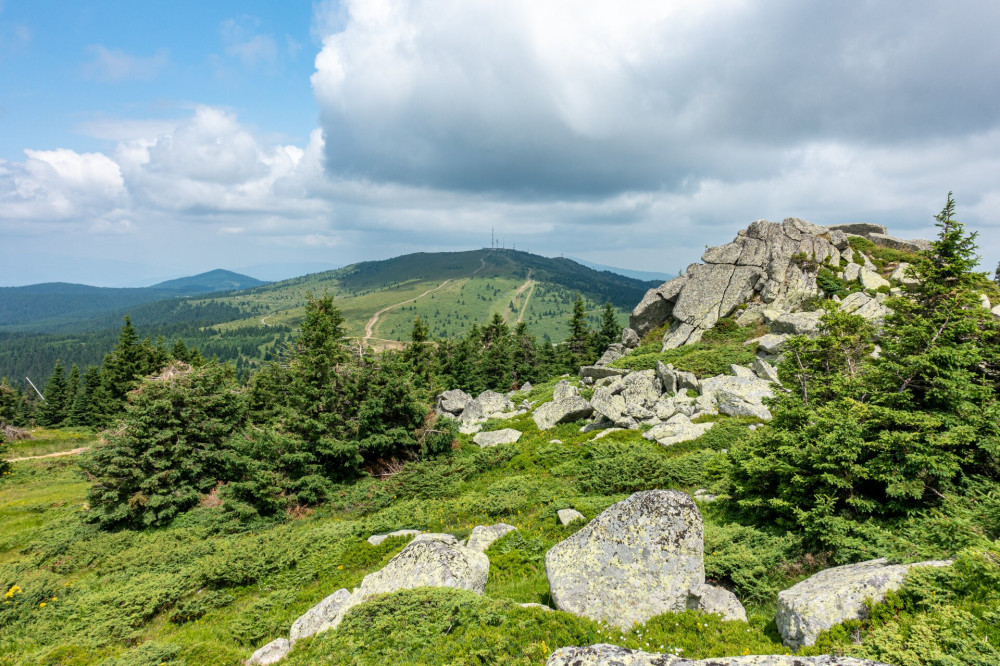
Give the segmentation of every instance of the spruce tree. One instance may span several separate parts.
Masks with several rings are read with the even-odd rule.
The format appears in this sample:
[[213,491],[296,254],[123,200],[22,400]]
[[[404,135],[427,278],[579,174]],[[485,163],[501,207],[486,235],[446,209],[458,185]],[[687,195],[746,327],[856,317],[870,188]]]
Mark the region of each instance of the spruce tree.
[[606,302],[601,317],[601,324],[600,328],[595,336],[595,353],[599,356],[612,344],[616,342],[620,339],[620,329],[617,320],[617,315],[613,306],[610,302]]
[[578,365],[583,363],[591,356],[590,347],[590,331],[587,323],[585,305],[582,295],[578,293],[573,304],[573,310],[569,324],[569,334],[567,345],[572,357],[571,365]]
[[64,369],[60,360],[57,360],[52,373],[47,382],[43,394],[45,399],[39,407],[36,417],[40,425],[54,427],[61,425],[67,415],[67,411],[68,387]]

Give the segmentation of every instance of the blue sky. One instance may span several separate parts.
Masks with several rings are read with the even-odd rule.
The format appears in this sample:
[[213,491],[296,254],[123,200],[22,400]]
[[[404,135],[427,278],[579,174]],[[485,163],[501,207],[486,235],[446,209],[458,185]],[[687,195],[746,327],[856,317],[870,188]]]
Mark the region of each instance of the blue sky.
[[821,224],[855,221],[879,222],[901,237],[928,237],[948,191],[954,189],[960,218],[979,233],[984,266],[992,268],[1000,257],[1000,74],[1000,5],[978,1],[676,0],[550,0],[355,0],[307,2],[72,2],[0,0],[0,285],[60,280],[105,285],[136,285],[220,267],[270,279],[409,252],[468,249],[488,244],[491,227],[510,245],[548,255],[562,254],[634,269],[674,273],[698,258],[704,246],[725,243],[752,220],[800,217]]

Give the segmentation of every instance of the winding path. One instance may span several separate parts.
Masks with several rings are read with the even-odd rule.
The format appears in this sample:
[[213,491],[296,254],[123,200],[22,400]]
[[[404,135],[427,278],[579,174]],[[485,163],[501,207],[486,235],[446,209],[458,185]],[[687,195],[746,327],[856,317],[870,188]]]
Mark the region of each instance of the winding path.
[[16,458],[8,459],[7,462],[18,462],[25,461],[48,458],[60,457],[64,456],[77,455],[82,453],[88,451],[90,447],[80,447],[71,450],[51,453],[42,455]]
[[[385,313],[408,303],[413,302],[429,294],[439,290],[455,279],[449,278],[437,286],[426,291],[419,295],[395,304],[386,307],[376,312],[367,323],[365,327],[365,334],[361,341],[367,345],[372,339],[380,339],[374,337],[376,327],[381,316]],[[467,277],[471,277],[481,271],[486,265],[485,258],[480,258],[481,265]]]

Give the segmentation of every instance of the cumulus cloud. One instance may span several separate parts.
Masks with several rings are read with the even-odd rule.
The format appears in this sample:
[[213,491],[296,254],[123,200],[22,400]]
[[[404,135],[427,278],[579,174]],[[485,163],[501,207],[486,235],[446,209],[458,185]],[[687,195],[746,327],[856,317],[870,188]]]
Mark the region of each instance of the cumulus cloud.
[[164,49],[159,50],[151,56],[136,56],[117,49],[110,49],[102,45],[93,45],[86,48],[91,58],[82,65],[82,73],[89,79],[106,83],[116,83],[128,81],[147,81],[155,79],[170,63],[169,53]]

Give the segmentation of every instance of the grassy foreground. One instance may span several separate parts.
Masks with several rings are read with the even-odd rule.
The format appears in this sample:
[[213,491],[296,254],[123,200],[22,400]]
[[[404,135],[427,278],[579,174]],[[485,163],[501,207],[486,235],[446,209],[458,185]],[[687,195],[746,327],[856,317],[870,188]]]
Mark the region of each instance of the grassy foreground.
[[[96,664],[115,665],[238,664],[267,641],[286,635],[293,620],[337,588],[357,586],[366,574],[383,567],[409,540],[390,538],[375,548],[364,541],[369,535],[404,528],[449,532],[463,539],[475,525],[508,522],[519,528],[490,547],[490,577],[484,597],[458,590],[422,589],[381,597],[352,609],[341,628],[298,643],[288,664],[541,664],[557,647],[602,642],[693,657],[785,652],[773,623],[776,592],[826,565],[822,554],[804,552],[797,537],[739,523],[721,504],[704,505],[706,569],[709,579],[732,588],[748,608],[748,624],[691,612],[662,615],[628,633],[565,613],[518,606],[525,602],[550,603],[544,568],[544,552],[580,527],[558,525],[555,511],[572,506],[590,518],[635,490],[717,488],[725,476],[725,450],[749,435],[748,421],[725,419],[701,439],[666,449],[629,430],[598,439],[571,423],[540,433],[529,417],[487,424],[487,429],[512,427],[524,432],[519,443],[481,450],[463,437],[462,447],[439,459],[411,465],[387,480],[366,479],[342,486],[335,501],[309,513],[251,526],[235,524],[209,495],[200,506],[163,529],[106,533],[85,522],[87,481],[73,456],[18,462],[0,484],[0,664]],[[897,610],[877,625],[839,629],[823,639],[826,651],[857,651],[852,632],[888,633],[889,622],[907,622],[921,637],[935,625],[938,636],[972,618],[989,640],[1000,641],[990,608],[998,596],[984,573],[979,588],[955,586],[944,619],[929,605],[917,612],[911,599],[893,598]],[[24,450],[51,452],[95,444],[76,433],[48,431],[15,446],[7,457],[20,457]],[[902,630],[882,637],[880,645],[898,648],[900,665],[960,662],[912,660]],[[529,399],[551,394],[552,382],[534,389]],[[936,592],[948,587],[943,581],[929,581],[923,589]]]

